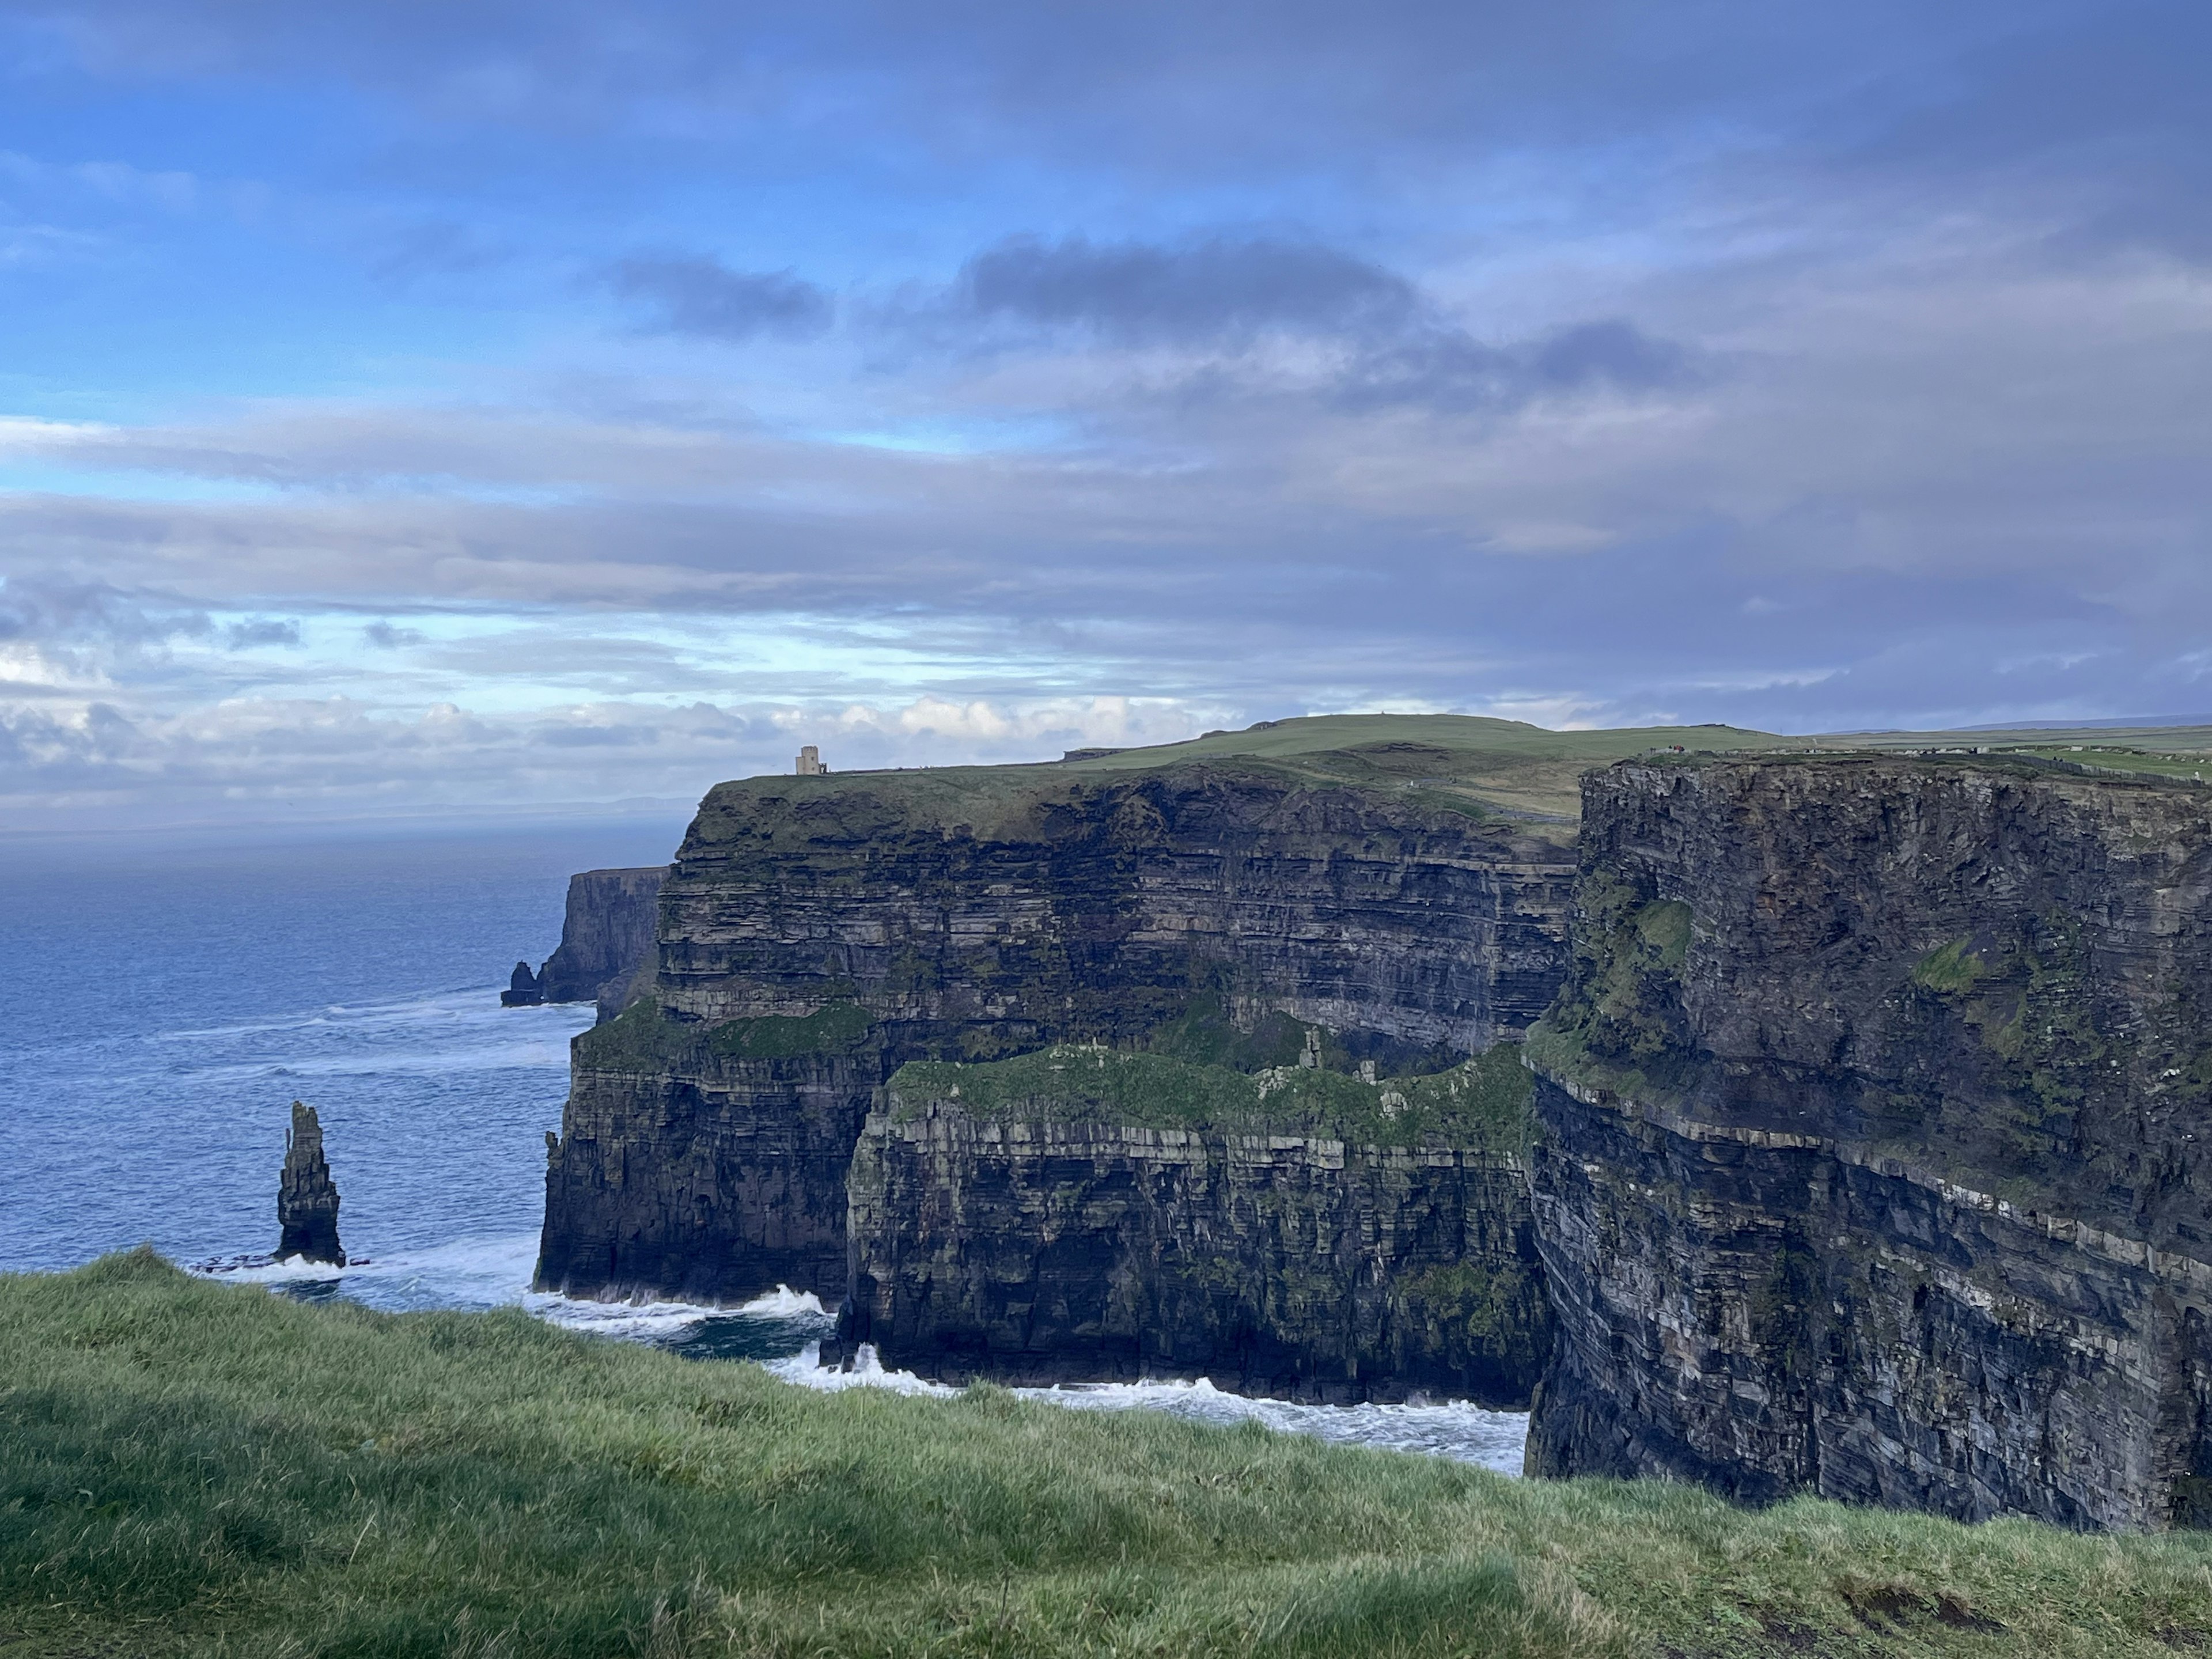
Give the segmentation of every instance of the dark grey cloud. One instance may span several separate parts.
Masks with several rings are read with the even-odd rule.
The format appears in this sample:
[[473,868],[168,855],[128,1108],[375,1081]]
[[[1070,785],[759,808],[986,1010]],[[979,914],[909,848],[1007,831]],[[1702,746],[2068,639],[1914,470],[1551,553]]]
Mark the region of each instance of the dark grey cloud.
[[1277,372],[1226,370],[1212,355],[1244,352],[1267,336],[1322,344],[1332,353],[1324,369],[1303,371],[1325,404],[1347,411],[1419,406],[1445,414],[1511,409],[1536,396],[1600,390],[1631,394],[1685,386],[1704,372],[1694,350],[1615,318],[1571,325],[1526,339],[1489,343],[1452,319],[1407,276],[1322,242],[1220,233],[1172,244],[1012,237],[969,258],[946,295],[904,319],[914,332],[942,346],[991,352],[1049,342],[1091,342],[1123,348],[1171,347],[1192,354],[1187,375],[1167,385],[1173,398],[1282,398],[1291,392]]
[[301,641],[300,625],[295,621],[262,618],[246,620],[229,625],[225,631],[226,642],[234,650],[268,647],[298,647]]
[[180,637],[205,638],[214,628],[205,611],[167,595],[130,590],[63,572],[20,571],[0,575],[0,641],[141,646]]
[[1126,241],[1098,244],[1079,236],[1053,242],[1033,237],[1013,237],[974,257],[963,266],[951,296],[956,308],[984,320],[1008,319],[1048,328],[1078,327],[1122,343],[1211,343],[1272,329],[1327,334],[1377,335],[1400,332],[1423,315],[1425,305],[1412,283],[1397,274],[1340,250],[1308,241],[1213,235],[1173,246]]
[[1568,325],[1534,339],[1502,345],[1485,344],[1463,330],[1431,325],[1356,356],[1343,370],[1328,395],[1334,406],[1351,411],[1419,405],[1444,414],[1507,410],[1538,396],[1600,390],[1633,394],[1678,388],[1692,384],[1705,374],[1694,351],[1680,343],[1653,337],[1623,319]]
[[738,342],[765,334],[801,337],[821,334],[834,319],[834,301],[826,289],[799,278],[794,271],[755,272],[732,270],[714,259],[699,256],[629,258],[612,267],[608,278],[617,292],[647,312],[653,326],[672,332]]

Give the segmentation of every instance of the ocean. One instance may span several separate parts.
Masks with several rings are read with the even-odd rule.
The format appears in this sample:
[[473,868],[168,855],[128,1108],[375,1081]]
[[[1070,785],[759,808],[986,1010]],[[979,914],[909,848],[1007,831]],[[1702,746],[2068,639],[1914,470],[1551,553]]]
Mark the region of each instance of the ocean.
[[[567,876],[580,869],[665,862],[683,830],[671,820],[480,832],[297,836],[236,845],[196,839],[21,838],[0,844],[0,951],[9,1015],[0,1039],[0,1271],[58,1271],[142,1243],[246,1292],[344,1297],[393,1312],[520,1304],[542,1317],[611,1339],[650,1342],[706,1363],[758,1362],[799,1386],[936,1388],[865,1364],[852,1373],[823,1372],[811,1357],[830,1320],[812,1297],[771,1293],[739,1310],[580,1302],[529,1291],[543,1208],[545,1131],[559,1127],[569,1039],[592,1022],[588,1006],[506,1010],[497,997],[517,959],[540,963],[558,940]],[[1022,1392],[1078,1408],[1164,1410],[1216,1423],[1248,1418],[1341,1442],[1430,1453],[1518,1473],[1527,1419],[1459,1402],[1334,1408],[1244,1399],[1187,1381]],[[276,1245],[275,1194],[293,1099],[317,1107],[341,1203],[346,1271],[250,1264]]]

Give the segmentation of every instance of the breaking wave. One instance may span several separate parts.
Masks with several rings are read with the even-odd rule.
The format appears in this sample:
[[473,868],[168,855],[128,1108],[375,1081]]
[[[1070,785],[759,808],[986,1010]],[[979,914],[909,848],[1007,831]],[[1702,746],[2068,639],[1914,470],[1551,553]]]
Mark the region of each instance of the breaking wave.
[[[1327,1406],[1244,1396],[1217,1389],[1205,1377],[1189,1381],[1157,1381],[1014,1389],[1021,1397],[1084,1411],[1151,1410],[1218,1426],[1253,1420],[1279,1431],[1309,1435],[1335,1443],[1436,1455],[1517,1476],[1521,1474],[1528,1424],[1527,1413],[1492,1410],[1464,1401]],[[823,1368],[817,1341],[792,1357],[767,1364],[766,1369],[792,1384],[826,1392],[873,1387],[908,1395],[948,1398],[961,1390],[923,1379],[910,1371],[885,1371],[872,1345],[860,1345],[850,1371]]]

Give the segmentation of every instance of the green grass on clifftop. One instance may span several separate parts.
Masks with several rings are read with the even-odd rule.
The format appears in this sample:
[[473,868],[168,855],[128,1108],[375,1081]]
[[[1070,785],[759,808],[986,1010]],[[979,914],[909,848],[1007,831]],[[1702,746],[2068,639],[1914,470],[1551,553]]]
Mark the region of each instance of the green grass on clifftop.
[[2024,1522],[1972,1528],[1803,1501],[1750,1515],[1697,1492],[1656,1484],[1518,1483],[1460,1465],[1150,1416],[1080,1414],[980,1388],[950,1403],[862,1390],[827,1397],[787,1387],[750,1365],[697,1362],[548,1328],[518,1313],[391,1316],[192,1281],[143,1253],[60,1276],[0,1275],[0,1656],[1352,1656],[1911,1655],[2172,1655],[2212,1638],[2212,1539],[2083,1539]]
[[2059,762],[2098,774],[2203,781],[2212,777],[2212,727],[2039,728],[1788,736],[1717,725],[1556,731],[1519,721],[1473,715],[1364,714],[1287,718],[1172,744],[1079,753],[1085,757],[1023,764],[859,771],[800,779],[774,775],[718,784],[702,804],[686,853],[791,851],[816,836],[844,844],[923,828],[964,827],[988,839],[1103,786],[1192,767],[1259,775],[1306,788],[1357,787],[1398,799],[1409,807],[1497,820],[1498,826],[1565,845],[1579,817],[1581,775],[1618,760],[1684,750],[1683,759],[1770,754],[1831,757],[1838,753],[1942,754],[1950,764]]
[[910,1115],[932,1099],[955,1099],[969,1115],[1009,1121],[1105,1123],[1241,1133],[1314,1134],[1361,1145],[1416,1146],[1432,1141],[1463,1147],[1516,1152],[1526,1141],[1531,1085],[1516,1044],[1502,1043],[1449,1071],[1375,1083],[1330,1070],[1281,1066],[1255,1074],[1150,1054],[1066,1044],[988,1064],[909,1063],[890,1080],[893,1115]]

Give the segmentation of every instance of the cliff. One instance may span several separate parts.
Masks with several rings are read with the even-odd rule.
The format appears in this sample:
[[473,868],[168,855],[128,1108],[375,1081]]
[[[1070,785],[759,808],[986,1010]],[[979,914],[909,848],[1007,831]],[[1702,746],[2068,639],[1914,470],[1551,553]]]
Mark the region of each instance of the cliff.
[[1528,1079],[1510,1043],[1444,1073],[1372,1083],[1316,1068],[1282,1067],[1252,1075],[1152,1055],[1064,1045],[989,1066],[909,1064],[895,1076],[862,1133],[849,1177],[852,1295],[841,1316],[840,1343],[873,1342],[885,1364],[957,1382],[981,1375],[1024,1383],[1206,1376],[1219,1386],[1273,1396],[1346,1401],[1432,1391],[1498,1405],[1523,1405],[1552,1342],[1522,1172]]
[[563,1131],[550,1154],[539,1283],[577,1293],[653,1291],[739,1298],[784,1283],[837,1300],[846,1290],[845,1177],[873,1091],[910,1060],[989,1060],[1064,1042],[1099,1042],[1249,1068],[1297,1060],[1308,1027],[1327,1031],[1326,1060],[1407,1071],[1447,1066],[1526,1027],[1558,983],[1571,858],[1554,837],[1492,812],[1455,781],[1450,754],[1400,743],[1329,761],[1341,771],[1232,757],[1135,766],[1127,754],[1068,765],[760,779],[717,787],[702,805],[664,889],[650,999],[578,1042]]
[[668,872],[665,866],[587,871],[570,878],[561,942],[537,976],[538,1000],[550,1003],[595,1001],[602,1019],[612,1018],[627,1003],[633,980],[650,966],[654,947],[659,891]]
[[279,1261],[294,1259],[343,1267],[348,1259],[340,1242],[337,1224],[340,1200],[325,1158],[322,1130],[315,1108],[293,1102],[286,1154],[281,1175],[277,1206],[281,1239],[276,1255]]
[[1529,1463],[1538,1473],[1668,1474],[1759,1502],[1802,1490],[1972,1518],[2021,1513],[2075,1526],[2132,1528],[2212,1522],[2212,797],[2192,787],[2078,776],[2008,763],[1832,758],[1616,766],[1587,779],[1570,965],[1558,1005],[1528,1041],[1542,1134],[1530,1166],[1538,1241],[1562,1336],[1534,1409]]

